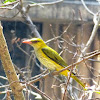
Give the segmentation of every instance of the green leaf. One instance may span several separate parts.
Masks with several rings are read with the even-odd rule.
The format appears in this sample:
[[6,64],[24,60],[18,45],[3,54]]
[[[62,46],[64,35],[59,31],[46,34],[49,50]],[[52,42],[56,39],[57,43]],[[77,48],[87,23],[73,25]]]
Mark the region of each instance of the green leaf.
[[17,0],[6,0],[2,3],[6,4],[4,3],[8,3],[16,1]]

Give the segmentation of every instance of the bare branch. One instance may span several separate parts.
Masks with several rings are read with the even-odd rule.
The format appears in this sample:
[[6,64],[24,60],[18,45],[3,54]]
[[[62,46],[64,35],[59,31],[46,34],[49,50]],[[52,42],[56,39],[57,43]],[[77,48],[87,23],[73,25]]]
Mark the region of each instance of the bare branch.
[[87,60],[92,57],[96,56],[100,54],[100,52],[98,52],[94,54],[87,57],[84,57],[82,60],[78,61],[77,62],[72,64],[61,70],[53,73],[53,75],[56,75],[62,72],[63,71],[75,66]]
[[[100,54],[100,52],[98,52],[96,53],[91,55],[87,57],[85,57],[81,60],[77,62],[70,65],[63,69],[62,70],[53,72],[52,75],[57,75],[63,71],[64,71],[79,64],[87,60],[92,57],[96,56]],[[35,82],[39,81],[43,78],[45,78],[49,76],[49,73],[48,73],[44,75],[42,75],[42,77],[37,78],[29,82],[31,84],[35,83]]]
[[17,8],[20,12],[22,14],[22,18],[26,21],[25,22],[29,27],[30,28],[32,37],[34,36],[42,39],[42,38],[37,30],[35,25],[33,23],[30,17],[26,11],[26,8],[22,6],[24,5],[20,2],[19,6]]
[[19,3],[16,3],[16,5],[15,3],[13,7],[7,7],[9,6],[5,7],[0,7],[0,9],[6,9],[11,10],[18,6]]
[[0,88],[10,87],[8,86],[10,85],[4,85],[0,86]]
[[81,56],[85,55],[87,50],[91,44],[95,37],[97,30],[99,26],[100,20],[100,13],[99,13],[95,15],[97,16],[97,22],[95,23],[90,37],[86,44],[86,45],[82,51],[81,50],[80,59],[79,57],[78,61],[83,57]]
[[63,100],[65,100],[66,93],[67,91],[67,87],[69,83],[71,76],[73,70],[73,66],[72,65],[68,78],[68,82],[67,80],[65,91],[63,96]]
[[0,76],[1,79],[8,80],[6,77],[2,76]]
[[45,5],[51,5],[56,4],[63,1],[64,0],[58,0],[56,1],[43,3],[39,3],[29,4],[26,9],[27,11],[28,12],[31,7],[39,6],[42,7]]
[[[39,94],[34,92],[30,90],[28,90],[28,94],[29,93],[31,93],[34,97],[35,95],[35,99],[43,100],[42,99],[41,95],[39,95]],[[27,90],[26,89],[22,89],[26,92]]]
[[82,3],[85,8],[90,14],[95,15],[86,5],[84,1],[85,0],[81,0]]
[[27,83],[25,84],[28,86],[29,86],[39,93],[42,97],[43,98],[49,100],[54,100],[51,98],[43,92],[38,89],[37,87],[32,85],[33,84]]

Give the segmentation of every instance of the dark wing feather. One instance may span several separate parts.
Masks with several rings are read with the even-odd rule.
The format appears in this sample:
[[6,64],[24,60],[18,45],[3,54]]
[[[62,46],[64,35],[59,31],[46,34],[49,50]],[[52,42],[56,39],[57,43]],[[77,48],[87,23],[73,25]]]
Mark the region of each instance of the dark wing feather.
[[68,66],[67,65],[63,58],[59,55],[56,51],[49,47],[44,47],[46,48],[42,48],[43,53],[52,60],[58,64],[64,67]]

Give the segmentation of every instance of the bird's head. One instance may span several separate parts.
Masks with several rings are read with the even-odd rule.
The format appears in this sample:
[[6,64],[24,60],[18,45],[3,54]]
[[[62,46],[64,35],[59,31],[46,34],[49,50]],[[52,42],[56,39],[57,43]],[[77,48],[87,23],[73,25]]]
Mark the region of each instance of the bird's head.
[[41,48],[41,47],[46,45],[42,39],[38,38],[31,38],[33,39],[28,39],[23,41],[22,43],[25,43],[31,45],[33,47],[35,48],[33,49],[37,49]]

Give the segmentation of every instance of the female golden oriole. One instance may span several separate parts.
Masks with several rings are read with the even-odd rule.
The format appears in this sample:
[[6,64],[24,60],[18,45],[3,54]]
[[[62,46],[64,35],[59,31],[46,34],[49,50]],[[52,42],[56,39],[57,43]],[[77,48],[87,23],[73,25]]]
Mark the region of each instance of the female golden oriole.
[[[63,58],[54,50],[45,44],[45,42],[41,39],[37,38],[33,38],[31,39],[25,40],[21,43],[25,43],[31,45],[34,49],[36,56],[41,63],[50,70],[54,70],[58,71],[62,69],[67,66],[67,65]],[[71,78],[72,78],[77,82],[86,90],[85,88],[85,84],[81,82],[82,81],[77,78],[79,77],[76,77],[74,73],[71,73]],[[70,71],[71,70],[66,70],[60,73],[61,74],[65,76],[68,76],[68,74]]]

